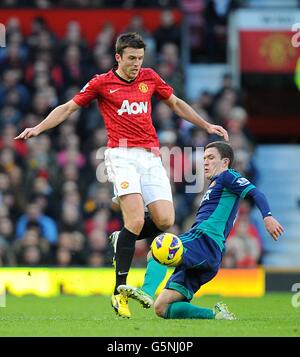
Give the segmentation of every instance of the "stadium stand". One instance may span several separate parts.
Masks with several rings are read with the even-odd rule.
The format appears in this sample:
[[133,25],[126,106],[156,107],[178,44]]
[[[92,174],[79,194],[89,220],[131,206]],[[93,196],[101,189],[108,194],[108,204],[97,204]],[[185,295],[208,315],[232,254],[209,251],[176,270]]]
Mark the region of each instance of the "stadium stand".
[[300,263],[299,259],[300,253],[300,239],[299,228],[300,208],[299,204],[300,192],[299,184],[300,180],[300,164],[299,160],[300,154],[300,149],[298,145],[259,145],[256,150],[255,161],[260,174],[258,187],[262,189],[270,200],[273,214],[279,217],[282,224],[285,228],[284,238],[274,244],[265,232],[258,213],[256,209],[253,214],[258,226],[263,242],[264,255],[262,263],[268,267],[282,267],[287,268],[296,267],[300,267]]
[[[98,183],[102,161],[96,153],[106,144],[106,135],[101,118],[95,105],[78,112],[57,128],[26,142],[12,140],[24,128],[36,125],[57,105],[69,99],[96,73],[102,73],[111,68],[114,62],[112,44],[119,33],[114,22],[105,22],[90,42],[80,23],[74,20],[65,23],[64,34],[60,37],[41,15],[33,19],[29,33],[24,32],[22,22],[15,16],[11,16],[6,23],[8,47],[0,49],[0,71],[1,75],[0,100],[0,266],[26,265],[91,266],[110,266],[112,253],[107,241],[108,235],[122,226],[121,214],[111,206],[112,186],[106,182]],[[191,102],[194,108],[211,122],[224,125],[232,136],[232,142],[237,154],[238,168],[256,183],[257,171],[252,156],[255,151],[255,144],[247,123],[248,115],[244,108],[243,93],[233,86],[229,77],[218,71],[220,85],[213,90],[195,94]],[[182,98],[187,91],[184,86],[186,63],[182,63],[182,50],[181,31],[178,21],[174,21],[171,10],[177,8],[179,2],[158,0],[150,3],[162,9],[162,23],[150,31],[142,17],[136,17],[127,23],[121,30],[133,28],[143,31],[151,56],[146,57],[146,64],[154,66],[160,75],[169,82]],[[192,155],[181,154],[176,158],[185,163],[181,172],[170,162],[165,162],[170,170],[170,177],[184,175],[195,168],[194,156],[195,148],[206,144],[214,139],[173,115],[159,103],[154,103],[153,118],[162,145],[170,147],[192,147]],[[176,223],[172,232],[177,233],[187,228],[202,197],[202,193],[185,193],[184,182],[174,182],[173,187],[176,215]],[[107,7],[109,2],[88,0],[68,1],[41,1],[3,0],[1,7],[8,8],[35,7],[41,9],[59,7]],[[202,21],[203,37],[194,40],[194,51],[201,60],[209,62],[225,61],[224,52],[210,56],[207,50],[205,34],[207,23]],[[139,243],[133,265],[141,266],[145,265],[147,245]],[[201,0],[194,15],[202,20],[206,10],[214,2]],[[182,1],[182,7],[191,15],[196,1]],[[135,5],[136,1],[119,1],[118,5],[130,10]],[[39,216],[51,220],[52,228],[39,224]],[[189,21],[195,33],[195,18],[190,16]],[[24,227],[24,214],[29,215],[28,225]],[[255,259],[254,265],[260,262],[261,256],[260,252]],[[264,239],[264,249],[269,255],[269,247]],[[161,29],[170,26],[167,34]],[[266,169],[259,164],[258,171]],[[266,264],[271,262],[266,254]],[[53,231],[58,233],[53,239]]]

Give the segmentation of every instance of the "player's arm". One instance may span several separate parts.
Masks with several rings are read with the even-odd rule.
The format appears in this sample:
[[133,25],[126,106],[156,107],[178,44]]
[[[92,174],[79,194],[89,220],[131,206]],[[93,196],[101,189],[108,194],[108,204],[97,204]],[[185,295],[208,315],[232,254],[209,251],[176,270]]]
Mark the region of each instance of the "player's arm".
[[37,136],[41,133],[58,125],[68,118],[69,115],[81,107],[72,100],[71,100],[61,105],[52,110],[48,116],[40,123],[34,127],[25,129],[14,139],[28,139],[31,137]]
[[179,117],[181,117],[197,126],[205,130],[210,134],[216,134],[223,137],[227,141],[229,140],[227,131],[223,127],[218,125],[214,125],[209,123],[200,116],[191,106],[181,99],[172,94],[168,99],[164,101]]
[[273,239],[277,241],[279,237],[283,232],[283,228],[279,222],[273,217],[267,200],[264,194],[259,190],[255,187],[248,192],[248,195],[251,196],[261,213],[263,217],[265,227],[268,232],[272,237]]
[[262,215],[264,221],[265,227],[268,232],[274,240],[278,240],[279,236],[283,233],[283,228],[277,220],[273,217],[267,200],[264,194],[258,189],[247,179],[241,176],[235,176],[237,175],[231,172],[234,170],[226,170],[221,176],[222,183],[227,189],[243,198],[247,195],[247,196],[251,196],[254,202],[260,211]]

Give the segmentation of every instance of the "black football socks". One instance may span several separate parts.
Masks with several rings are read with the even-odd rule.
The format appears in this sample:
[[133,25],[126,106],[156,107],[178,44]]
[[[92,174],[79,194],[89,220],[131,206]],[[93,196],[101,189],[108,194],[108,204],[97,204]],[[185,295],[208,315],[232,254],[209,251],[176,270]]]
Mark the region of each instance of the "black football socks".
[[119,294],[117,290],[117,287],[126,283],[127,276],[131,265],[135,250],[135,243],[138,236],[130,231],[123,227],[119,234],[117,243],[115,259],[116,259],[116,283],[115,287],[114,294],[115,295]]

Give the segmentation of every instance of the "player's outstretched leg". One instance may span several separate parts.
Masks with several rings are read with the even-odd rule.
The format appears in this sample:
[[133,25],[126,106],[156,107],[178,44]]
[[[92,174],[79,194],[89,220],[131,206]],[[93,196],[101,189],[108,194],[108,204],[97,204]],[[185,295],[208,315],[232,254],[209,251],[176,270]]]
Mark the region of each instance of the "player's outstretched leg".
[[215,305],[214,309],[207,308],[196,306],[188,302],[179,301],[168,304],[167,309],[163,306],[156,302],[155,309],[156,314],[160,317],[167,319],[205,319],[228,320],[235,320],[236,318],[233,313],[229,312],[228,308],[225,303],[220,302]]
[[236,320],[236,316],[231,312],[229,310],[226,304],[222,302],[218,302],[215,306],[214,308],[215,314],[215,319],[222,320]]
[[144,279],[143,287],[139,288],[128,285],[120,285],[117,290],[121,293],[125,294],[128,298],[132,298],[139,302],[144,308],[149,308],[153,305],[154,301],[155,293],[158,287],[165,277],[167,272],[167,267],[160,264],[155,261],[152,256],[150,256],[147,263],[147,267]]
[[141,290],[145,292],[148,295],[152,297],[152,300],[154,300],[156,291],[158,287],[164,279],[167,273],[167,267],[158,263],[158,262],[154,260],[152,256],[148,253],[148,258],[146,271],[145,273],[143,285],[142,284]]
[[[113,264],[116,270],[116,285],[113,294],[111,298],[111,304],[115,311],[117,315],[126,318],[130,318],[131,315],[128,304],[128,297],[119,293],[116,288],[118,286],[126,283],[126,279],[128,272],[128,268],[125,267],[126,264],[128,264],[128,258],[132,258],[128,252],[128,256],[125,255],[124,249],[118,252],[117,246],[120,240],[120,234],[123,232],[116,231],[109,236],[109,240],[113,248]],[[124,235],[123,238],[123,246],[124,244]],[[131,255],[133,256],[133,251]],[[124,263],[124,258],[126,258]]]
[[149,295],[141,289],[128,285],[119,285],[117,289],[119,293],[127,297],[128,298],[132,298],[139,302],[143,307],[144,308],[150,308],[153,304],[154,302],[151,296]]
[[[162,291],[156,300],[154,306],[154,308],[156,315],[165,319],[203,319],[234,320],[235,316],[231,313],[229,311],[226,305],[222,302],[217,303],[213,309],[194,305],[187,301],[181,301],[188,298],[192,298],[191,294],[187,296],[178,291],[166,288],[162,290]],[[185,293],[189,290],[187,288],[186,291],[181,290]]]

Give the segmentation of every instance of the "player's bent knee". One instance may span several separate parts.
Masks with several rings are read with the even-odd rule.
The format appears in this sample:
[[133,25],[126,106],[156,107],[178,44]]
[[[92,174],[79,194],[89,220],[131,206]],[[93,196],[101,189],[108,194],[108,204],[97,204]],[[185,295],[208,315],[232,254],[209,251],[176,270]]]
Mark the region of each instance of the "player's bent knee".
[[174,219],[170,217],[164,217],[166,218],[161,218],[156,224],[157,228],[161,230],[161,231],[165,231],[169,229],[174,223]]
[[136,217],[136,218],[131,219],[126,222],[125,224],[126,228],[133,232],[135,232],[140,233],[143,227],[144,223],[144,218],[140,218]]
[[163,318],[165,317],[165,314],[167,307],[166,305],[156,302],[154,304],[154,309],[157,316]]

